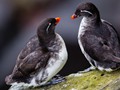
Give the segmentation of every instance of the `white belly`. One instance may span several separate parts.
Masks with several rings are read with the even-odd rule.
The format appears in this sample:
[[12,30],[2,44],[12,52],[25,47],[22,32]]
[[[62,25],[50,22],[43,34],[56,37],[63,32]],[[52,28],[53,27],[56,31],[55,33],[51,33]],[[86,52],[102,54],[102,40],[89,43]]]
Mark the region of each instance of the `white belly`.
[[[62,69],[65,64],[67,60],[68,56],[65,44],[63,42],[63,46],[59,52],[59,54],[57,53],[55,54],[58,54],[58,60],[53,59],[55,58],[50,58],[49,63],[48,67],[49,66],[50,67],[46,69],[47,74],[48,72],[48,76],[46,80],[47,81],[48,81],[54,76]],[[53,65],[53,63],[54,63],[54,64]]]
[[57,34],[59,37],[62,43],[62,48],[59,50],[60,51],[53,54],[57,55],[57,61],[56,58],[52,57],[50,58],[48,64],[47,64],[45,69],[40,71],[38,75],[37,76],[39,79],[40,80],[46,79],[44,81],[39,83],[40,84],[36,84],[35,79],[34,77],[33,80],[32,79],[31,84],[35,86],[42,85],[43,85],[47,82],[61,70],[65,64],[68,58],[68,55],[65,44],[63,40],[60,35]]
[[91,62],[91,60],[93,60],[85,51],[81,42],[80,38],[78,38],[78,41],[81,51],[85,57],[89,62],[91,65],[91,66],[95,67]]
[[82,34],[83,36],[86,30],[85,28],[88,24],[87,25],[87,21],[86,17],[84,17],[81,22],[80,25],[78,35],[78,41],[81,51],[89,62],[92,66],[94,66],[91,62],[91,60],[93,60],[85,51],[81,41]]

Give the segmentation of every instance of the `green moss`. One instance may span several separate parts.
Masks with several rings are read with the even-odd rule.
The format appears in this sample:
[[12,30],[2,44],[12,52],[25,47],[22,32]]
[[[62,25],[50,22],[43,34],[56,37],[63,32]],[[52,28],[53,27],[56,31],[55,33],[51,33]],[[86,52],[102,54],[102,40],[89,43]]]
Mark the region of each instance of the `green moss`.
[[96,70],[97,71],[92,71],[85,73],[81,74],[83,75],[77,74],[73,74],[66,77],[67,80],[64,82],[60,83],[56,85],[53,85],[41,88],[40,87],[29,89],[30,90],[120,90],[120,70],[115,71],[110,73],[105,72],[101,72]]

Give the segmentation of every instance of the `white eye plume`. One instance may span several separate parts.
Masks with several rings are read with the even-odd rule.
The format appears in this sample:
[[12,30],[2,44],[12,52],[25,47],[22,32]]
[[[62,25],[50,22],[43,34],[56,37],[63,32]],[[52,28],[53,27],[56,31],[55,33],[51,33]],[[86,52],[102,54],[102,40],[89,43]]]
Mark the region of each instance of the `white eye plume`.
[[49,23],[46,29],[46,32],[49,33],[49,28],[51,25],[51,23]]
[[89,11],[85,10],[81,10],[81,12],[88,13],[91,15],[94,15]]

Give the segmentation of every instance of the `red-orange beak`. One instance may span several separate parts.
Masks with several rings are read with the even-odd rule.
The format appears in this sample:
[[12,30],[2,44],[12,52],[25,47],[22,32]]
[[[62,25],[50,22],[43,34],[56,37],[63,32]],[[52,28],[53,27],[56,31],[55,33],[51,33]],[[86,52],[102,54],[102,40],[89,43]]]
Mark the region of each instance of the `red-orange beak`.
[[76,16],[78,15],[73,14],[71,17],[72,20],[78,17]]
[[56,24],[58,24],[60,21],[60,17],[56,17],[55,20],[56,20]]

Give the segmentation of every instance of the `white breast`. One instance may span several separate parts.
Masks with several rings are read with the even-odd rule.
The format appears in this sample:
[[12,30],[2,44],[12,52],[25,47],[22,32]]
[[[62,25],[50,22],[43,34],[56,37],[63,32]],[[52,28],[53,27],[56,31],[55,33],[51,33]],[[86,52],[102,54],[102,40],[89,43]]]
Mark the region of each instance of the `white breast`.
[[[46,73],[47,72],[49,77],[48,77],[46,81],[47,81],[53,77],[55,75],[62,69],[66,62],[68,58],[68,55],[65,44],[62,38],[59,34],[57,34],[62,44],[62,47],[57,54],[56,52],[55,54],[58,55],[58,60],[55,60],[55,58],[50,58],[49,63],[49,68],[46,69]],[[53,65],[53,63],[54,63],[54,64]]]
[[91,65],[94,67],[94,66],[91,62],[92,59],[85,51],[81,41],[81,36],[83,36],[86,30],[85,27],[89,26],[89,24],[86,17],[83,17],[83,18],[80,24],[78,35],[78,42],[81,50],[84,55]]
[[53,54],[57,55],[57,61],[56,58],[52,57],[50,58],[46,67],[46,69],[45,67],[42,71],[41,69],[39,73],[37,76],[38,79],[40,80],[44,80],[44,81],[39,83],[38,85],[35,81],[36,76],[34,79],[33,77],[33,81],[32,79],[31,84],[35,86],[42,85],[43,85],[47,82],[61,70],[65,64],[68,58],[68,55],[65,44],[62,38],[59,34],[56,34],[60,40],[62,45],[62,48],[58,51],[60,52],[56,52]]
[[83,18],[80,24],[78,35],[78,37],[85,34],[83,33],[86,31],[85,28],[87,25],[88,27],[88,23],[86,22],[88,22],[86,17],[83,17]]

